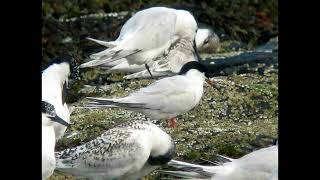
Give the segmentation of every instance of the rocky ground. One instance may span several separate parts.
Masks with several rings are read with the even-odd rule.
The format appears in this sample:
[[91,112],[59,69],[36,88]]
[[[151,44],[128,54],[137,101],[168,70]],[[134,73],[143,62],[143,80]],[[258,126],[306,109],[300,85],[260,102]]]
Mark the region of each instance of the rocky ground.
[[[204,159],[212,161],[217,159],[216,154],[237,158],[260,148],[269,146],[278,135],[278,73],[277,54],[275,54],[272,63],[254,63],[231,67],[225,69],[213,77],[217,87],[210,87],[205,83],[204,94],[199,105],[189,112],[178,117],[177,129],[171,129],[166,127],[165,121],[153,120],[176,140],[176,159],[197,163],[206,163]],[[82,71],[82,80],[74,85],[69,91],[68,101],[70,107],[73,111],[71,115],[71,120],[74,124],[66,132],[64,137],[56,145],[57,151],[76,146],[93,139],[98,136],[104,131],[118,124],[136,119],[146,119],[142,114],[120,109],[111,109],[93,110],[78,108],[78,106],[86,102],[85,96],[114,97],[122,97],[140,88],[148,85],[154,81],[149,79],[139,80],[122,80],[124,74],[118,73],[108,75],[96,68]],[[105,32],[112,26],[118,27],[121,21],[102,28],[104,25],[95,26],[98,22],[87,23],[84,27],[81,22],[76,29],[74,22],[69,21],[64,24],[56,22],[59,26],[46,22],[43,31],[43,50],[45,62],[55,54],[69,50],[75,52],[79,56],[86,57],[89,51],[97,50],[98,46],[87,46],[85,40],[76,37],[88,36],[88,29],[92,28],[91,33],[98,32]],[[246,44],[234,41],[223,41],[220,52],[216,54],[205,54],[201,55],[205,60],[238,55],[242,51],[248,50]],[[56,172],[49,180],[72,180],[77,178]],[[143,179],[168,179],[155,171]],[[111,35],[96,34],[94,38],[105,39]],[[112,32],[117,32],[114,27]]]

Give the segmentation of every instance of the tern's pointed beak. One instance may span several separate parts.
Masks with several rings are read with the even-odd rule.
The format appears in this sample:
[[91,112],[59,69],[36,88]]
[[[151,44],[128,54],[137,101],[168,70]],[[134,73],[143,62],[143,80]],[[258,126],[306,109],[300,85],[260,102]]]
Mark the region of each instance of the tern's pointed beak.
[[68,127],[72,124],[70,124],[58,116],[53,117],[49,118],[53,121],[63,125],[67,127]]

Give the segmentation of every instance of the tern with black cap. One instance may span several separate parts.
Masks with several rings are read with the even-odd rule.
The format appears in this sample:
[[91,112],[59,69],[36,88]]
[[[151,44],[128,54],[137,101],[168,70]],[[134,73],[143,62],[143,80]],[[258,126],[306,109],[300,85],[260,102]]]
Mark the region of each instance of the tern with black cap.
[[203,84],[208,74],[206,66],[196,61],[192,61],[185,64],[181,69],[179,75],[164,78],[156,81],[150,85],[137,91],[132,93],[126,97],[114,99],[91,97],[87,97],[91,102],[84,106],[88,108],[98,108],[119,107],[134,111],[137,111],[143,113],[148,117],[159,120],[162,119],[167,119],[169,127],[176,127],[176,121],[175,117],[179,115],[187,112],[194,108],[199,102],[203,94]]

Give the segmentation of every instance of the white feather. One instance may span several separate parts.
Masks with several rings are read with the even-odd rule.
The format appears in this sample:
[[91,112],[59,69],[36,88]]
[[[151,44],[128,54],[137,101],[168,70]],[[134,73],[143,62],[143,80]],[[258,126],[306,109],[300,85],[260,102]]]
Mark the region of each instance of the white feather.
[[[66,103],[62,103],[62,92],[64,84],[68,81],[68,77],[70,73],[70,71],[69,64],[65,63],[60,63],[62,64],[53,64],[43,71],[42,76],[42,101],[45,101],[53,105],[55,109],[57,115],[67,122],[68,124],[70,121],[70,113]],[[56,138],[57,140],[61,138],[66,130],[66,126],[64,126],[58,123],[53,123],[52,126],[54,127]]]
[[184,75],[178,75],[161,79],[148,86],[137,91],[124,98],[113,99],[101,98],[89,98],[91,101],[97,101],[90,104],[89,103],[89,107],[94,107],[98,108],[105,107],[121,107],[136,111],[141,112],[152,119],[168,119],[187,112],[195,107],[199,102],[202,96],[203,92],[204,75],[197,70],[191,69]]
[[44,115],[42,115],[42,122],[43,120],[42,127],[42,179],[46,179],[52,175],[54,171],[55,167],[55,163],[56,163],[55,159],[54,150],[56,140],[55,137],[55,133],[53,127],[48,125],[50,120]]
[[97,180],[98,179],[137,179],[144,176],[159,167],[159,165],[152,166],[148,162],[149,156],[159,156],[165,154],[174,147],[173,142],[170,136],[155,125],[149,122],[135,121],[127,124],[118,126],[107,131],[97,138],[80,146],[70,149],[65,150],[56,154],[57,162],[57,170],[69,173],[78,176],[82,176]]
[[113,47],[117,46],[115,42],[108,42],[95,39],[87,37],[87,39],[95,42],[101,45],[112,48]]
[[[144,78],[149,78],[151,77],[148,71],[146,70],[145,65],[137,65],[135,64],[131,65],[127,62],[125,58],[109,63],[103,64],[100,66],[108,70],[107,73],[115,72],[134,73],[124,77],[125,79]],[[217,48],[219,45],[219,40],[218,36],[214,34],[213,30],[208,28],[199,28],[195,37],[196,41],[197,49],[199,53],[214,53]],[[147,64],[151,67],[150,69],[153,76],[154,77],[171,76],[176,74],[171,66],[179,62],[172,60],[170,65],[168,65],[168,63],[169,62],[165,63],[168,68],[165,70],[168,72],[159,72],[162,71],[159,66],[155,66],[159,64],[159,60],[153,60],[155,61],[149,64]],[[186,60],[185,55],[182,55],[182,60]],[[208,43],[204,45],[204,43],[207,39]],[[174,51],[174,53],[178,52],[180,51]],[[175,56],[179,58],[180,55]],[[183,62],[187,62],[190,60],[187,60]],[[167,61],[170,58],[166,58]],[[163,62],[163,57],[162,60]]]
[[[172,160],[167,164],[178,169],[178,172],[172,171],[161,171],[165,173],[172,175],[181,177],[198,178],[202,175],[201,179],[223,180],[268,180],[271,178],[277,179],[278,165],[278,146],[272,146],[270,147],[261,149],[248,154],[238,159],[231,159],[230,157],[231,162],[226,162],[221,165],[217,166],[204,166],[187,163],[180,161]],[[182,168],[187,168],[186,173]]]
[[[121,30],[119,37],[113,42],[115,46],[98,53],[96,53],[90,56],[93,60],[83,64],[79,67],[88,67],[99,66],[103,64],[112,62],[125,57],[130,65],[135,64],[139,65],[144,64],[148,64],[168,53],[170,47],[177,42],[183,39],[193,42],[196,32],[197,24],[193,16],[189,12],[182,10],[178,10],[162,7],[155,7],[147,9],[138,12],[125,23]],[[93,40],[102,45],[107,45],[106,43],[98,40]]]

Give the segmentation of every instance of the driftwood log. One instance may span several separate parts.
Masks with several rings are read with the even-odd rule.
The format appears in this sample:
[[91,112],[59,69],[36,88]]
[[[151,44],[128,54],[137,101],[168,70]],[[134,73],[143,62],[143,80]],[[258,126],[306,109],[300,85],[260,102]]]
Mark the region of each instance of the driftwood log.
[[269,64],[276,63],[278,60],[278,52],[258,52],[255,51],[251,52],[245,52],[239,55],[234,56],[230,57],[213,59],[207,59],[202,62],[208,67],[210,71],[210,75],[213,76],[220,74],[220,70],[221,71],[229,67],[239,66],[239,65],[255,63],[262,63]]

